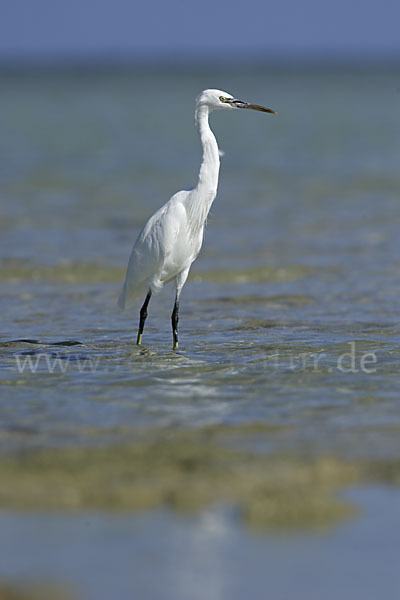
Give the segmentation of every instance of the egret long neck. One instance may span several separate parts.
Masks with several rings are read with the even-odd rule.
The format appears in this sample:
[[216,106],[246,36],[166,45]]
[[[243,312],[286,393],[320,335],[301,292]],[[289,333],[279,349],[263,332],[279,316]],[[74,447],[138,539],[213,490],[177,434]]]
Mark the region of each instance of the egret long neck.
[[207,106],[202,105],[196,108],[195,121],[198,128],[201,140],[203,151],[202,163],[200,169],[198,181],[195,190],[200,193],[201,198],[209,203],[209,208],[217,193],[218,181],[220,164],[218,147],[216,139],[209,125],[208,119],[209,115],[209,110]]

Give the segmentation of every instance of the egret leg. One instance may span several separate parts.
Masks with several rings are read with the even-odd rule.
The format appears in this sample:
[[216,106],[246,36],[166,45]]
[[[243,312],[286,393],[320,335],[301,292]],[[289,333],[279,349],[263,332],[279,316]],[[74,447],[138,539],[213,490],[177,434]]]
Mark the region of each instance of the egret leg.
[[148,314],[147,309],[151,296],[151,291],[149,290],[144,302],[141,308],[140,312],[140,316],[138,332],[137,337],[137,345],[141,345],[142,341],[142,336],[144,328],[145,321],[147,317]]
[[190,266],[176,276],[176,294],[174,306],[173,311],[171,316],[171,320],[173,336],[173,350],[178,350],[178,332],[179,310],[179,302],[182,289],[185,283],[189,273]]
[[178,348],[178,332],[179,310],[179,297],[177,293],[176,297],[173,310],[171,317],[172,330],[173,334],[173,350],[177,350]]

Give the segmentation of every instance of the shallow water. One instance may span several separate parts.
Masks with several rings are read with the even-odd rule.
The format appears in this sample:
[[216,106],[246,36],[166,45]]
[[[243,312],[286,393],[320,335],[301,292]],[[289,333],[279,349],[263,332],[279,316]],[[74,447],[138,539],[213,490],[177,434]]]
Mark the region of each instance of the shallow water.
[[[228,447],[246,456],[286,457],[291,474],[297,473],[299,456],[307,464],[324,456],[354,470],[354,477],[336,477],[331,486],[337,493],[347,484],[399,484],[400,431],[399,386],[400,330],[398,312],[400,268],[400,123],[398,117],[398,69],[361,66],[342,68],[292,65],[282,69],[199,69],[2,73],[0,107],[4,122],[1,143],[2,198],[0,231],[2,340],[0,344],[0,447],[10,483],[9,494],[0,495],[2,508],[11,510],[24,490],[24,509],[48,508],[42,496],[31,500],[29,490],[53,485],[39,469],[31,482],[19,459],[37,449],[51,456],[55,447],[60,453],[60,497],[72,484],[66,478],[71,463],[63,461],[69,448],[100,448],[140,441],[144,435],[161,439],[168,457],[172,452],[164,437],[192,433],[194,443],[207,446],[210,431],[217,431],[215,458]],[[278,110],[278,117],[247,113],[212,115],[212,125],[224,153],[219,192],[210,216],[204,246],[182,295],[179,352],[171,351],[170,314],[174,297],[171,286],[151,302],[142,349],[135,346],[138,311],[120,315],[115,307],[131,246],[144,220],[176,190],[194,184],[201,154],[193,122],[193,99],[202,88],[214,85]],[[228,487],[217,501],[247,506],[253,487],[242,497],[243,474],[234,471]],[[88,498],[76,482],[77,510],[108,506],[101,477],[97,489],[99,504]],[[325,522],[332,527],[332,545],[340,553],[351,537],[352,526],[343,520],[339,542],[330,516]],[[154,514],[161,532],[175,529],[175,516]],[[374,499],[376,507],[397,519],[397,504],[381,502],[383,490]],[[227,523],[233,553],[239,542],[232,531],[247,525],[237,517]],[[60,525],[59,542],[68,557],[75,544]],[[288,538],[287,547],[292,561],[301,560],[300,548]],[[153,535],[152,512],[137,536]],[[106,513],[104,517],[117,541],[120,526]],[[266,524],[290,530],[294,523],[281,518]],[[177,511],[185,496],[178,483],[173,489]],[[377,559],[379,548],[370,544],[366,567]],[[208,466],[201,466],[205,487],[213,485]],[[101,471],[98,454],[87,454],[88,462]],[[154,505],[161,510],[167,494],[162,488]],[[369,501],[360,488],[356,503],[361,507]],[[119,458],[117,473],[123,481],[126,464]],[[255,582],[263,580],[261,571],[248,571]],[[0,571],[0,579],[14,576],[7,566]],[[68,571],[66,581],[73,584],[81,577]],[[304,517],[303,529],[313,531],[313,521]],[[157,483],[149,472],[148,494]],[[217,598],[232,597],[224,586]],[[52,508],[63,505],[55,493]],[[175,578],[178,566],[170,565],[170,576]],[[127,507],[117,499],[112,510]],[[210,497],[199,510],[209,510]],[[192,442],[185,438],[185,454]],[[357,589],[352,597],[365,598]]]
[[[377,596],[396,597],[400,581],[393,554],[400,550],[396,529],[399,525],[398,512],[399,492],[379,489],[372,487],[359,492],[353,490],[349,496],[356,501],[364,500],[366,507],[365,518],[339,527],[331,534],[322,533],[288,537],[284,535],[263,536],[239,528],[229,511],[209,510],[199,516],[181,517],[164,511],[133,517],[84,513],[78,516],[64,515],[15,516],[7,513],[0,516],[0,527],[10,542],[6,546],[0,541],[1,552],[5,552],[4,566],[14,578],[48,577],[56,574],[60,579],[79,582],[74,591],[91,600],[135,596],[170,599],[185,598],[218,600],[222,598],[242,599],[246,595],[257,596],[262,588],[278,600],[294,596],[316,600],[322,597],[335,600],[339,588],[352,597],[374,600]],[[36,540],[41,537],[41,554],[36,553]],[[398,518],[392,521],[393,510]],[[64,544],[55,552],[61,540]]]

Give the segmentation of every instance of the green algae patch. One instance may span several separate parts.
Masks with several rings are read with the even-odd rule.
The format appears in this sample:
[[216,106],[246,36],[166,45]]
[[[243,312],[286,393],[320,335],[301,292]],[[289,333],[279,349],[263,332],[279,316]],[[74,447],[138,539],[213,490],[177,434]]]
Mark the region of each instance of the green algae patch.
[[17,510],[101,510],[119,512],[136,512],[164,507],[180,512],[195,512],[220,503],[237,506],[236,513],[253,529],[305,529],[327,527],[354,515],[358,509],[343,499],[340,493],[349,485],[377,483],[400,485],[400,460],[386,460],[344,459],[331,456],[263,455],[237,446],[237,442],[244,445],[258,434],[273,434],[276,427],[250,423],[242,426],[204,428],[199,431],[170,430],[162,432],[148,431],[132,432],[136,437],[135,441],[110,446],[49,449],[0,458],[0,507]]
[[[77,262],[65,260],[53,265],[46,265],[15,259],[2,259],[0,263],[0,280],[15,283],[23,281],[42,281],[60,284],[94,284],[102,282],[109,283],[121,282],[125,274],[125,266],[117,267],[97,263],[83,262]],[[282,267],[264,265],[245,269],[232,269],[210,270],[192,273],[190,278],[198,282],[221,283],[260,283],[293,281],[308,276],[315,271],[309,267],[302,265],[293,265]]]
[[354,514],[355,508],[338,498],[338,492],[348,485],[362,481],[362,470],[360,466],[329,457],[302,459],[290,456],[264,456],[242,451],[216,441],[215,431],[207,432],[178,432],[138,437],[138,441],[116,446],[43,450],[22,455],[0,459],[0,476],[3,483],[0,490],[0,507],[24,510],[46,509],[75,511],[88,509],[131,512],[166,507],[177,511],[194,512],[216,504],[233,504],[246,522],[256,529],[273,528],[304,528],[328,526]]
[[60,586],[52,584],[27,583],[22,585],[20,583],[6,582],[0,581],[0,600],[72,600],[77,596],[73,596]]
[[257,283],[280,282],[294,281],[311,275],[316,271],[312,268],[305,265],[290,265],[282,267],[269,265],[260,265],[262,266],[240,269],[228,269],[200,271],[195,272],[191,275],[191,279],[197,282],[204,282],[226,284],[235,283],[239,284],[248,283]]
[[43,265],[15,259],[9,259],[0,261],[0,280],[15,283],[19,283],[23,281],[38,282],[45,282],[74,285],[83,284],[110,283],[120,282],[123,279],[125,271],[123,267],[115,267],[94,263],[75,262],[66,260],[54,265]]
[[[121,282],[125,274],[125,266],[117,267],[96,263],[65,260],[52,265],[45,265],[18,259],[1,259],[0,264],[0,280],[15,283],[26,281],[38,282],[42,281],[60,284],[94,284],[102,282],[109,283]],[[245,269],[226,269],[195,272],[190,276],[192,280],[199,282],[220,283],[260,283],[293,281],[313,274],[314,270],[307,266],[301,265],[291,265],[283,267],[264,265]],[[281,301],[280,297],[276,298]]]

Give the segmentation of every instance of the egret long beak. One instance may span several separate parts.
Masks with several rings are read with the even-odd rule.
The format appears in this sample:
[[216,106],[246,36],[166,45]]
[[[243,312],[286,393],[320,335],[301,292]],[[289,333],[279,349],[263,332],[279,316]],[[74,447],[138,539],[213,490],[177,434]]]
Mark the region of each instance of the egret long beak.
[[269,108],[264,107],[259,105],[249,103],[234,99],[232,102],[233,105],[238,108],[243,108],[250,109],[262,112],[273,114],[277,114],[277,112]]

